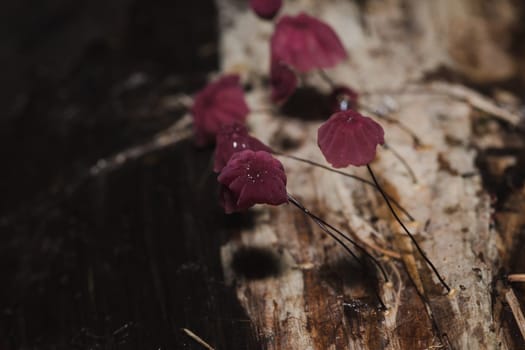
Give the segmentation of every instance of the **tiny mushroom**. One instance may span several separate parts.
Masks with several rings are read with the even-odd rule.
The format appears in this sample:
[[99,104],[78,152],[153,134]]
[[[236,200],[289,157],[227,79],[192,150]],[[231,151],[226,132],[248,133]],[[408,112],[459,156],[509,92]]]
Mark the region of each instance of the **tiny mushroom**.
[[258,151],[263,150],[270,153],[272,152],[270,148],[254,137],[250,136],[246,127],[240,123],[235,121],[224,125],[223,125],[221,129],[217,134],[216,139],[216,144],[214,160],[214,171],[219,172],[224,168],[234,153],[249,149],[253,151]]
[[237,75],[226,75],[209,84],[195,96],[194,103],[191,110],[194,120],[195,142],[197,145],[202,146],[213,142],[217,133],[222,125],[233,121],[244,122],[249,112],[249,108],[245,101],[244,92],[241,86]]
[[272,61],[283,62],[291,66],[299,72],[303,73],[314,69],[327,68],[333,67],[341,61],[347,58],[347,54],[339,38],[333,29],[327,24],[315,18],[304,13],[294,16],[284,16],[279,19],[271,39],[271,57]]
[[384,132],[382,127],[376,122],[370,118],[362,115],[356,111],[352,110],[347,110],[334,113],[318,130],[318,144],[326,160],[335,168],[343,168],[349,165],[360,166],[369,164],[375,158],[377,145],[384,144]]
[[249,3],[251,8],[260,18],[269,20],[273,19],[280,9],[282,5],[282,0],[250,0]]
[[288,202],[288,198],[286,188],[287,179],[284,171],[283,165],[269,153],[265,151],[254,151],[247,149],[240,152],[234,153],[226,165],[221,171],[218,177],[218,181],[222,185],[220,197],[221,203],[224,208],[226,213],[229,213],[246,210],[256,204],[262,204],[279,205]]
[[358,105],[359,94],[351,88],[347,86],[340,85],[333,88],[331,93],[329,96],[330,109],[334,112],[344,111],[350,109],[355,109]]

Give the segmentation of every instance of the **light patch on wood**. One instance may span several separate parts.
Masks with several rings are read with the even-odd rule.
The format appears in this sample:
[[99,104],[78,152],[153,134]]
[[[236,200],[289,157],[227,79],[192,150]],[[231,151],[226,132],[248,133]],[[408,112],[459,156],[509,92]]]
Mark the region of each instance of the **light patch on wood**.
[[[507,348],[504,338],[493,330],[491,283],[499,267],[496,234],[490,227],[490,200],[483,191],[474,161],[477,153],[470,146],[474,140],[471,128],[474,111],[482,111],[513,124],[520,120],[517,116],[467,88],[455,85],[438,83],[420,84],[417,80],[444,65],[479,80],[508,76],[514,69],[503,49],[478,24],[474,24],[477,40],[470,52],[499,51],[492,56],[499,68],[486,74],[486,61],[479,61],[477,66],[469,67],[465,58],[456,52],[462,40],[449,25],[473,16],[472,7],[454,4],[452,0],[440,2],[402,1],[366,2],[364,8],[351,1],[336,0],[324,2],[302,0],[285,2],[283,13],[295,13],[301,8],[320,17],[334,27],[349,52],[349,60],[327,72],[334,80],[369,92],[365,98],[367,106],[380,108],[410,128],[424,143],[416,148],[410,135],[394,124],[378,119],[385,129],[387,142],[409,163],[418,180],[416,185],[390,151],[380,149],[373,167],[381,181],[397,193],[401,204],[418,220],[413,232],[427,254],[456,293],[448,296],[383,206],[376,191],[347,178],[287,159],[282,159],[288,178],[288,190],[324,219],[364,241],[376,239],[390,249],[400,249],[404,262],[389,260],[384,262],[394,286],[381,285],[379,294],[391,310],[370,321],[372,306],[366,304],[361,313],[347,309],[348,300],[358,300],[371,292],[359,286],[338,285],[321,272],[342,273],[330,264],[348,259],[340,248],[322,234],[314,223],[304,218],[290,206],[257,209],[269,212],[269,219],[257,222],[253,231],[242,231],[240,241],[228,243],[223,249],[223,266],[228,276],[228,249],[245,244],[267,244],[282,250],[292,266],[310,265],[311,269],[290,269],[280,276],[254,281],[239,280],[236,284],[237,296],[253,323],[265,349],[364,349],[381,347],[392,349],[440,348],[481,349]],[[320,121],[301,121],[272,113],[267,93],[259,78],[267,74],[270,25],[259,20],[235,0],[218,0],[221,19],[221,66],[224,71],[238,71],[255,86],[247,98],[260,110],[250,114],[249,123],[255,136],[268,143],[286,123],[294,130],[294,139],[300,139],[300,146],[292,154],[324,163],[316,144],[316,134]],[[313,72],[304,81],[318,83],[324,91],[329,87]],[[328,311],[332,314],[322,326],[318,322]],[[488,21],[486,15],[474,13],[478,21]],[[377,213],[380,221],[372,223],[368,220]],[[502,27],[513,21],[504,16]],[[424,298],[417,296],[414,283]],[[355,169],[356,174],[367,175],[361,170]],[[330,305],[330,311],[318,309]]]

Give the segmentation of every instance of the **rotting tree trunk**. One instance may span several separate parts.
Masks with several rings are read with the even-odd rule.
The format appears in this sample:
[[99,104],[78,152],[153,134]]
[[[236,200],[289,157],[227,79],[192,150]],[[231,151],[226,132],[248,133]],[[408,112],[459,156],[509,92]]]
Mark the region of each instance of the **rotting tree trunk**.
[[[387,143],[406,159],[419,181],[415,185],[404,168],[391,152],[383,148],[372,165],[384,186],[418,220],[411,227],[422,247],[456,293],[448,296],[397,225],[376,191],[350,179],[283,158],[288,178],[288,190],[313,211],[369,246],[382,247],[402,254],[400,259],[383,259],[394,287],[378,283],[381,297],[391,309],[386,313],[377,311],[371,278],[352,265],[343,250],[300,212],[291,206],[257,208],[253,212],[254,227],[244,228],[220,249],[226,279],[235,286],[238,299],[248,315],[264,349],[421,349],[441,348],[462,349],[512,349],[522,342],[507,330],[493,284],[508,248],[524,223],[514,216],[514,227],[505,226],[503,241],[491,224],[491,199],[483,187],[476,159],[487,148],[505,146],[507,142],[493,116],[515,124],[518,118],[462,86],[439,83],[423,83],[424,78],[443,68],[480,83],[507,79],[517,72],[516,64],[506,50],[509,43],[506,36],[517,21],[511,1],[504,1],[481,5],[480,1],[302,1],[285,2],[284,13],[295,13],[302,10],[321,18],[333,26],[349,51],[349,60],[327,73],[334,81],[368,92],[363,96],[365,106],[383,113],[409,127],[422,141],[420,146],[396,124],[377,117],[385,129]],[[326,115],[317,115],[314,121],[297,118],[288,113],[260,112],[269,109],[268,91],[261,78],[268,72],[268,43],[273,26],[256,18],[241,1],[218,0],[221,28],[221,55],[223,71],[239,73],[255,87],[248,97],[255,112],[248,118],[253,133],[279,150],[285,144],[294,146],[289,153],[324,162],[316,144],[316,129]],[[269,272],[265,278],[255,278],[241,268],[250,254],[261,270],[265,264]],[[329,88],[318,75],[311,74],[305,80],[325,91]],[[364,169],[349,169],[352,173],[367,177]]]

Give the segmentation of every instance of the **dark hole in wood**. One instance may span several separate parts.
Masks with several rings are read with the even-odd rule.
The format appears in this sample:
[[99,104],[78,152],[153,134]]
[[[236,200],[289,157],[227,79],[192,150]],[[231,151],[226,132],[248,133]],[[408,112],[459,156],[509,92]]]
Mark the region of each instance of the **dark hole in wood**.
[[[379,283],[377,271],[373,263],[365,259],[365,267],[353,259],[349,257],[347,258],[342,258],[321,268],[320,273],[321,279],[323,279],[333,286],[334,289],[343,291],[344,287],[353,289],[356,292],[355,295],[362,295],[358,298],[360,304],[367,304],[368,306],[378,310],[380,305],[376,295],[379,291]],[[352,297],[352,302],[355,302],[356,298]]]
[[270,143],[273,146],[277,149],[287,152],[291,151],[300,147],[303,143],[301,139],[295,138],[290,135],[284,130],[280,129],[274,134],[272,139]]
[[362,265],[349,256],[350,257],[343,257],[332,263],[323,266],[320,270],[321,277],[335,286],[340,285],[348,287],[353,287],[362,286],[371,282],[375,283],[377,279],[376,274],[376,270],[372,262],[365,260],[364,261],[366,268],[363,268]]
[[238,231],[245,230],[249,230],[255,226],[255,220],[257,216],[257,213],[253,211],[246,211],[248,212],[239,213],[225,214],[224,218],[223,227],[226,229],[232,229]]
[[[514,165],[507,167],[504,171],[504,180],[506,184],[510,189],[514,190],[519,189],[523,187],[525,183],[525,166],[524,168],[525,162],[521,162],[524,164],[520,164]],[[525,156],[524,159],[525,161]]]
[[276,252],[269,248],[253,247],[244,247],[235,252],[232,263],[232,268],[237,276],[251,280],[254,279],[261,279],[280,275],[283,269],[283,265],[281,261],[281,257]]
[[[484,188],[494,195],[496,201],[494,205],[497,210],[501,209],[509,195],[524,185],[525,181],[525,157],[519,148],[507,148],[499,149],[489,148],[478,153],[475,162],[477,167],[480,171]],[[496,159],[500,156],[512,156],[516,157],[516,164],[506,167],[502,174],[494,173],[490,166],[491,158]]]
[[345,314],[347,317],[351,319],[355,319],[355,313],[369,312],[370,310],[370,306],[367,302],[362,300],[363,299],[348,299],[350,300],[345,300],[343,305],[344,307]]
[[309,87],[303,87],[296,90],[296,91],[281,108],[282,112],[287,115],[305,120],[327,120],[331,113],[328,97],[320,92],[319,90]]

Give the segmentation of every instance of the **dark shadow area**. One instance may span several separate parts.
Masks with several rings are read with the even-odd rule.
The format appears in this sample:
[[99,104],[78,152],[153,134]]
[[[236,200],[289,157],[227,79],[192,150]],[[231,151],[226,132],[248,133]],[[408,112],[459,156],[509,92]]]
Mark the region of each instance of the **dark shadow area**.
[[216,10],[212,0],[200,0],[188,5],[182,2],[159,1],[152,4],[144,0],[80,1],[73,4],[63,0],[42,3],[37,6],[28,0],[22,0],[12,5],[0,4],[0,13],[8,18],[0,31],[0,38],[6,38],[0,52],[0,72],[3,78],[0,84],[0,110],[5,111],[0,117],[0,155],[8,167],[4,168],[0,191],[3,195],[0,212],[13,211],[43,190],[67,180],[78,169],[87,166],[98,158],[130,145],[144,140],[169,125],[180,116],[182,112],[164,106],[165,99],[175,93],[191,93],[205,84],[207,72],[217,68],[217,51]]
[[[432,71],[427,72],[421,81],[429,82],[436,81],[446,81],[452,83],[464,85],[491,98],[495,91],[500,90],[510,91],[514,93],[519,97],[525,89],[525,82],[522,77],[516,76],[505,80],[481,83],[474,81],[467,76],[446,66],[440,66]],[[525,56],[525,52],[521,52],[520,56]],[[520,41],[520,48],[523,48],[522,41]],[[514,54],[518,54],[517,50]]]
[[176,121],[186,112],[164,102],[175,94],[192,93],[202,87],[209,72],[217,69],[217,29],[216,9],[213,0],[199,0],[190,4],[178,1],[112,0],[34,2],[24,0],[0,4],[0,15],[5,26],[1,28],[0,68],[3,76],[0,87],[0,155],[7,166],[2,169],[0,213],[0,349],[202,349],[179,329],[186,327],[218,349],[259,349],[249,322],[232,289],[224,284],[218,248],[227,241],[236,220],[225,216],[217,202],[215,177],[210,168],[211,150],[197,150],[190,140],[130,163],[113,172],[85,181],[75,180],[99,159],[147,140]]
[[232,264],[232,269],[238,277],[244,278],[249,280],[256,279],[263,279],[269,277],[275,277],[281,274],[283,267],[280,256],[273,250],[269,248],[255,247],[243,247],[234,253]]
[[[366,271],[361,264],[351,257],[347,257],[341,258],[334,262],[327,265],[322,266],[319,271],[320,277],[330,283],[335,289],[337,286],[354,287],[362,285],[368,278],[376,278],[370,274],[374,274],[374,266],[367,266]],[[367,260],[365,264],[370,264]]]
[[[489,193],[493,195],[495,200],[494,207],[498,210],[508,210],[512,208],[504,208],[507,197],[525,185],[525,154],[523,154],[523,149],[515,148],[503,148],[493,149],[489,148],[478,153],[476,160],[476,166],[480,171],[482,178],[484,187]],[[501,158],[509,156],[516,157],[517,162],[508,166],[504,169],[502,174],[495,174],[490,167],[491,159]]]
[[251,211],[245,211],[247,212],[239,213],[225,214],[224,223],[224,228],[236,231],[248,230],[254,227],[256,220],[257,216],[257,212]]
[[[7,348],[31,347],[36,348],[116,348],[120,349],[143,348],[200,348],[179,330],[183,327],[188,328],[218,348],[240,349],[257,347],[250,325],[232,290],[223,283],[218,247],[230,238],[228,231],[223,229],[226,218],[213,195],[216,185],[214,177],[206,175],[210,152],[197,151],[190,140],[172,149],[149,157],[85,184],[67,200],[48,211],[2,227],[2,245],[0,252],[4,288],[0,292],[1,308],[4,312],[0,317],[0,343]],[[195,179],[203,176],[200,186],[192,186]]]
[[330,98],[316,89],[311,87],[302,87],[297,89],[293,95],[289,98],[281,108],[282,113],[306,121],[320,121],[325,120],[332,114]]
[[[384,283],[384,281],[379,282],[378,272],[373,263],[365,258],[361,257],[364,261],[366,267],[364,267],[354,259],[350,257],[342,259],[339,259],[335,262],[322,267],[319,271],[320,279],[327,281],[332,287],[337,290],[343,287],[363,289],[366,296],[360,299],[359,303],[368,303],[368,306],[373,305],[379,306],[379,304],[375,294],[378,293],[379,283]],[[349,303],[359,302],[357,301],[349,301]]]
[[[474,119],[472,123],[472,131],[478,135],[483,135],[496,126],[503,135],[503,144],[499,147],[490,147],[478,150],[475,162],[481,176],[484,190],[490,194],[493,211],[490,224],[503,239],[504,245],[500,271],[493,281],[492,297],[496,302],[496,307],[501,307],[499,318],[501,326],[510,342],[512,348],[523,348],[525,344],[514,315],[503,293],[512,288],[523,310],[524,305],[525,289],[522,283],[511,283],[507,281],[507,274],[514,273],[521,273],[525,267],[525,256],[522,251],[525,244],[525,227],[522,220],[523,187],[525,183],[525,150],[523,142],[524,138],[523,128],[511,126],[504,122],[485,119]],[[516,91],[519,96],[523,96],[523,82],[515,82],[504,84],[503,88]],[[522,40],[515,54],[523,56]],[[521,25],[519,37],[523,37],[523,29]],[[483,261],[484,257],[480,254],[479,259]],[[520,7],[523,13],[524,7]],[[486,94],[490,91],[485,89]],[[478,273],[474,268],[473,272]]]
[[300,147],[305,140],[295,138],[288,134],[284,129],[280,129],[275,133],[270,141],[270,145],[274,148],[280,150],[284,152],[290,152]]

